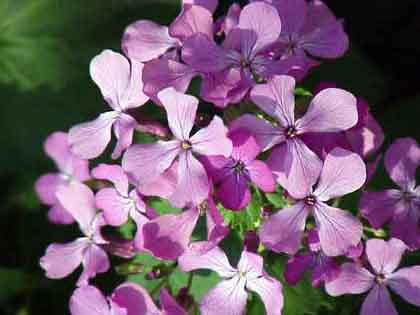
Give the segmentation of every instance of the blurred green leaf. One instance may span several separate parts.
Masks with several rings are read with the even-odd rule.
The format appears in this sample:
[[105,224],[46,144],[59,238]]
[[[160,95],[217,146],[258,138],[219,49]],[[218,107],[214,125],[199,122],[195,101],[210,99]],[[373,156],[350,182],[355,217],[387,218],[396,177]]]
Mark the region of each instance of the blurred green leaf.
[[149,200],[149,206],[153,208],[160,214],[178,213],[182,212],[182,209],[176,208],[172,206],[171,205],[167,200],[160,198],[152,198],[150,199]]
[[28,279],[23,271],[18,269],[14,269],[2,267],[0,267],[0,302],[1,302],[18,293],[24,290],[27,285]]

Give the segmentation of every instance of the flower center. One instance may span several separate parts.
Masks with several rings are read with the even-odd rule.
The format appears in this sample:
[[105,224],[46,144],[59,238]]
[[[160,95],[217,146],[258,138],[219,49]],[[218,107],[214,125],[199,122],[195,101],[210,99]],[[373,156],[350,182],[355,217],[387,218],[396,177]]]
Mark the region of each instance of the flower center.
[[191,147],[192,146],[190,142],[185,140],[186,141],[182,141],[181,146],[182,149],[185,150],[189,150]]
[[297,131],[295,127],[294,126],[290,126],[285,129],[285,135],[287,139],[290,139],[295,137],[296,135],[297,137]]
[[386,279],[384,275],[383,274],[379,274],[378,276],[377,274],[375,279],[378,284],[379,284],[383,283]]
[[208,203],[206,199],[205,201],[204,201],[198,205],[199,214],[201,215],[205,215],[208,209]]
[[237,161],[234,166],[233,168],[236,173],[241,173],[243,172],[245,168],[245,164],[241,161]]
[[304,200],[305,204],[309,206],[314,206],[316,202],[316,197],[314,195],[311,195],[307,196]]

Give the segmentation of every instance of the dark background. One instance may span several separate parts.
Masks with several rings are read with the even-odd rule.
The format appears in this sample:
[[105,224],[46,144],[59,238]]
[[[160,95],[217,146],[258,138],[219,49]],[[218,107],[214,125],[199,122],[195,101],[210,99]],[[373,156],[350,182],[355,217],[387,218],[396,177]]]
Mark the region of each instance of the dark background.
[[[106,108],[98,90],[89,77],[88,65],[91,58],[105,48],[119,49],[120,38],[126,25],[138,19],[151,19],[166,25],[179,13],[178,1],[172,0],[0,0],[0,184],[0,254],[0,314],[67,314],[67,302],[75,281],[74,277],[59,281],[46,280],[38,266],[38,260],[50,242],[71,240],[77,233],[75,227],[59,227],[48,224],[45,215],[47,209],[39,204],[32,190],[33,183],[39,175],[53,169],[53,164],[43,155],[42,144],[48,134],[56,130],[66,130],[74,124],[91,119]],[[343,19],[351,41],[351,48],[343,59],[325,62],[309,75],[303,86],[311,89],[320,80],[332,81],[369,101],[371,109],[383,127],[386,135],[386,146],[396,137],[411,136],[419,140],[420,94],[420,2],[416,0],[404,0],[334,1],[326,1],[337,15]],[[226,9],[231,1],[222,1],[218,13]],[[112,286],[116,278],[103,285]]]

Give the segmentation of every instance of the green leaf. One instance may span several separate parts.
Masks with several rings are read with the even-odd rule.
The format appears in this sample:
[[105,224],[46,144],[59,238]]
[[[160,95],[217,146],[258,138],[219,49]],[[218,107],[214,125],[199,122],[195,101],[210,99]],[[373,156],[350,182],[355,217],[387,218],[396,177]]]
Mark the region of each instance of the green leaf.
[[289,204],[287,200],[283,195],[283,193],[276,192],[274,193],[266,193],[265,195],[268,201],[275,207],[279,209],[286,207]]
[[1,302],[19,293],[24,290],[27,286],[28,278],[22,270],[2,267],[0,269],[0,302]]
[[160,215],[172,213],[181,213],[182,211],[182,209],[176,208],[172,206],[171,205],[167,200],[160,198],[153,198],[149,199],[149,205],[156,210]]

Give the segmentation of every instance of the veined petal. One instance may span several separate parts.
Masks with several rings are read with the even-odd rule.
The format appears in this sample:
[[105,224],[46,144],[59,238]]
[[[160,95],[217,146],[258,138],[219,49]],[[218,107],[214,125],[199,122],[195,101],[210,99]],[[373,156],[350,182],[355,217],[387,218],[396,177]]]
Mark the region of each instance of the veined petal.
[[283,209],[274,214],[265,222],[263,224],[260,230],[260,234],[261,242],[268,248],[276,252],[284,252],[290,254],[295,254],[298,250],[300,246],[306,221],[309,211],[303,202],[298,202],[290,208]]
[[329,206],[319,201],[314,207],[314,214],[319,230],[319,236],[322,249],[327,256],[337,256],[346,253],[351,246],[356,246],[361,240],[363,229],[361,222],[349,212]]
[[162,198],[168,199],[172,195],[176,188],[177,180],[177,174],[178,164],[176,160],[172,165],[152,182],[148,183],[141,183],[137,186],[137,190],[143,195],[148,196],[158,196]]
[[144,288],[137,284],[129,282],[125,282],[116,288],[111,296],[111,301],[117,305],[127,310],[127,315],[145,315],[160,314],[160,310],[156,306],[149,294]]
[[173,194],[169,197],[169,201],[175,206],[179,208],[185,207],[187,205],[195,206],[199,204],[207,198],[210,188],[208,176],[203,166],[193,155],[191,151],[184,151],[179,155],[178,166],[178,179],[176,188]]
[[118,226],[122,225],[127,221],[130,210],[135,209],[135,205],[134,201],[127,197],[122,195],[116,190],[112,188],[104,188],[99,190],[95,196],[97,208],[103,210],[104,217],[106,222],[110,225],[114,226]]
[[181,141],[185,140],[189,140],[191,130],[194,124],[198,105],[198,101],[195,97],[178,92],[173,88],[167,88],[157,94],[160,101],[164,106],[167,113],[168,123],[171,130],[177,139]]
[[239,174],[232,172],[230,176],[226,176],[222,182],[217,192],[217,195],[220,201],[226,209],[239,210],[247,206],[251,200],[251,194],[250,190],[248,186],[248,181],[245,175]]
[[145,62],[157,58],[162,55],[170,49],[176,47],[178,44],[178,40],[169,36],[168,27],[159,25],[151,21],[143,20],[139,20],[129,25],[124,32],[122,43],[122,50],[129,58],[141,62]]
[[305,115],[295,123],[299,133],[316,132],[336,132],[346,130],[354,126],[358,122],[357,103],[356,98],[350,93],[344,90],[335,88],[329,88],[321,91],[313,98]]
[[200,311],[202,315],[216,315],[220,314],[239,315],[244,314],[248,294],[247,293],[244,288],[245,282],[244,278],[240,278],[236,276],[230,279],[222,281],[209,291],[202,299],[200,305]]
[[212,120],[208,126],[201,129],[190,138],[191,143],[193,151],[203,155],[222,155],[226,157],[230,156],[232,152],[232,142],[227,136],[227,129],[224,124],[222,119],[218,116],[214,116]]
[[211,244],[217,245],[220,241],[226,237],[229,232],[229,228],[225,223],[223,217],[217,208],[212,197],[209,197],[207,201],[206,217],[207,233],[207,239]]
[[111,181],[109,182],[113,183],[116,189],[120,194],[124,196],[128,196],[128,185],[129,185],[127,176],[121,166],[117,165],[104,164],[100,164],[92,170],[92,176],[97,179]]
[[160,216],[143,225],[144,248],[152,252],[154,256],[159,257],[163,259],[174,260],[184,253],[189,244],[191,235],[194,229],[200,213],[194,208],[193,208],[180,214],[169,214]]
[[351,193],[362,187],[366,180],[366,167],[363,161],[359,155],[350,151],[337,147],[327,154],[324,163],[317,186],[314,193],[318,198],[320,200],[325,201]]
[[292,286],[296,285],[303,276],[307,269],[310,268],[313,261],[313,257],[311,253],[307,254],[298,254],[290,258],[285,266],[284,277],[288,284],[292,285]]
[[231,139],[233,146],[231,157],[235,160],[243,162],[246,165],[251,162],[255,160],[258,155],[261,151],[261,150],[254,137],[251,132],[245,129],[237,129],[229,132],[229,138]]
[[412,267],[402,268],[394,273],[388,278],[387,285],[389,285],[391,289],[409,303],[420,307],[420,266],[414,266]]
[[295,81],[293,77],[282,75],[275,76],[265,84],[256,85],[251,92],[251,99],[266,113],[277,120],[285,128],[293,125],[295,120],[294,116],[295,102],[294,90],[295,86]]
[[70,299],[69,306],[71,315],[111,315],[110,307],[106,299],[100,290],[93,286],[87,285],[89,286],[78,287],[73,293]]
[[122,159],[122,168],[141,184],[150,183],[154,181],[171,166],[173,162],[180,152],[180,144],[178,140],[164,142],[164,140],[149,144],[142,144],[134,145],[127,150]]
[[199,269],[209,269],[214,271],[218,273],[221,277],[226,278],[230,278],[234,276],[237,272],[237,270],[231,266],[226,255],[219,247],[215,247],[212,249],[204,253],[194,250],[194,247],[189,247],[184,253],[178,260],[180,267],[183,271],[188,272]]
[[207,9],[202,6],[198,5],[189,5],[184,7],[181,13],[171,24],[169,28],[169,34],[173,37],[175,37],[183,41],[194,34],[199,33],[206,34],[211,40],[213,37],[213,20],[212,13]]
[[259,160],[255,160],[249,164],[246,168],[248,170],[251,181],[257,185],[262,191],[267,192],[271,192],[275,191],[276,183],[272,172],[265,162]]
[[149,99],[147,95],[143,91],[143,84],[144,80],[143,76],[144,64],[138,61],[134,60],[130,60],[131,65],[130,72],[130,77],[129,82],[126,88],[123,92],[120,100],[119,100],[122,111],[123,110],[140,107],[140,106],[145,104]]
[[281,315],[283,307],[283,301],[282,286],[280,282],[276,279],[272,277],[266,276],[261,277],[257,278],[247,281],[246,288],[257,293],[261,298],[265,306],[266,314],[269,315]]
[[345,263],[341,266],[339,275],[334,281],[326,282],[325,287],[328,294],[332,296],[337,296],[345,294],[360,294],[368,291],[375,283],[375,277],[366,269],[354,263]]
[[121,156],[122,152],[131,146],[133,139],[133,135],[134,131],[138,124],[136,120],[131,116],[124,113],[121,113],[116,121],[113,126],[115,135],[117,139],[117,143],[111,156],[113,159],[117,159]]
[[258,118],[256,116],[249,114],[244,114],[230,123],[229,127],[231,132],[238,129],[244,129],[250,131],[255,137],[259,146],[261,147],[262,151],[266,151],[285,140],[284,132],[279,128],[274,127],[271,123],[266,120]]
[[392,301],[389,293],[385,285],[380,285],[376,284],[373,288],[368,295],[364,301],[362,305],[361,311],[360,315],[398,315],[398,314]]
[[48,219],[51,223],[58,224],[71,224],[75,222],[75,221],[72,215],[66,210],[63,207],[58,201],[54,206],[49,209],[48,214]]
[[366,253],[368,260],[370,264],[377,274],[388,275],[392,273],[398,266],[404,253],[408,248],[402,241],[398,239],[393,238],[388,241],[385,241],[381,239],[369,239],[366,243]]
[[40,265],[46,272],[46,277],[53,279],[60,279],[65,277],[69,275],[82,263],[84,252],[91,242],[86,238],[79,238],[74,241],[69,243],[63,244],[54,243],[48,246],[46,250],[45,254],[40,260]]
[[395,141],[388,149],[385,155],[384,161],[386,170],[395,183],[400,186],[404,190],[409,190],[414,189],[416,178],[416,170],[420,163],[420,148],[417,143],[413,138],[400,138]]
[[92,121],[79,124],[71,128],[69,131],[68,141],[72,152],[83,159],[92,159],[97,157],[103,153],[111,138],[111,129],[119,114],[115,111],[111,111],[100,114],[99,117]]
[[97,273],[103,273],[107,271],[110,267],[110,263],[107,255],[105,251],[100,247],[94,244],[90,244],[83,254],[83,271],[78,280],[77,283],[78,286],[82,286],[87,285],[90,279],[95,277]]
[[391,222],[390,229],[390,236],[403,240],[411,249],[416,249],[420,247],[420,241],[419,237],[420,233],[420,228],[418,223],[420,219],[420,215],[419,210],[417,206],[412,202],[408,204],[405,202],[405,209],[400,213],[396,213],[393,218]]
[[163,313],[163,314],[172,315],[183,315],[187,314],[187,313],[169,293],[164,287],[160,292],[160,302]]
[[307,10],[307,4],[305,0],[264,0],[273,5],[277,10],[281,20],[282,26],[282,34],[288,35],[297,34],[302,28],[306,20]]

